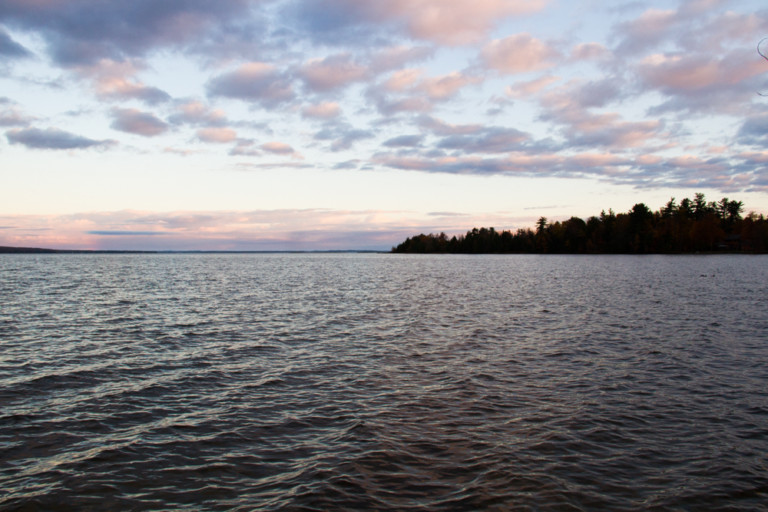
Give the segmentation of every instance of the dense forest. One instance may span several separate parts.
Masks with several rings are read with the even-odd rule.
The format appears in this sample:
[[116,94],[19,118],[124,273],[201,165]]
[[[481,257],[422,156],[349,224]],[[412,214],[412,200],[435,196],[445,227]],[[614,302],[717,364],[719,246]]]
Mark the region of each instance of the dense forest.
[[734,252],[768,252],[768,218],[752,213],[742,218],[743,202],[724,198],[719,201],[707,202],[703,193],[697,193],[692,200],[687,198],[677,203],[674,198],[657,211],[651,211],[644,203],[639,203],[626,213],[603,212],[586,220],[576,217],[551,223],[543,216],[538,221],[534,229],[519,229],[515,232],[497,231],[493,228],[475,228],[461,236],[448,238],[446,233],[412,236],[391,250],[397,253],[512,253],[571,254],[628,253],[632,254],[655,253]]

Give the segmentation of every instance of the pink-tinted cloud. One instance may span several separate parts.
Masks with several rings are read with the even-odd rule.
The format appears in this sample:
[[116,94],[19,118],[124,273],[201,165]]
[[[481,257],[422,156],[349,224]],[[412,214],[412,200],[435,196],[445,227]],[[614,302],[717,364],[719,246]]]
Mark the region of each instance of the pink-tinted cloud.
[[593,167],[597,168],[602,167],[609,167],[619,165],[623,165],[626,163],[626,159],[611,153],[582,153],[570,157],[571,161],[582,167]]
[[341,108],[339,104],[335,102],[321,102],[321,103],[307,106],[302,109],[302,114],[305,118],[326,119],[332,119],[341,115]]
[[416,38],[430,40],[449,45],[459,45],[479,42],[500,20],[510,16],[527,14],[541,10],[547,3],[542,0],[453,0],[447,3],[443,0],[391,0],[387,2],[381,2],[377,9],[383,15],[404,20],[411,35]]
[[686,93],[716,87],[725,87],[734,85],[765,72],[765,63],[753,58],[749,59],[744,58],[743,51],[738,53],[715,58],[704,55],[675,55],[655,54],[644,59],[639,68],[639,73],[648,84],[671,93]]
[[469,76],[459,72],[453,72],[446,75],[435,77],[431,77],[424,80],[417,88],[427,94],[427,96],[434,100],[444,100],[453,96],[465,86],[478,83],[482,80],[479,77]]
[[177,112],[170,117],[171,122],[180,124],[182,123],[206,126],[221,126],[227,124],[227,118],[225,112],[220,109],[212,109],[199,100],[186,100],[177,105]]
[[391,0],[384,2],[349,0],[329,0],[319,3],[314,0],[298,0],[294,11],[303,26],[322,39],[337,43],[348,38],[358,41],[365,40],[367,35],[374,42],[377,36],[405,35],[413,39],[427,40],[443,45],[461,45],[477,43],[489,34],[492,29],[509,17],[529,14],[543,9],[548,2],[544,0],[434,0]]
[[466,86],[479,83],[481,79],[475,76],[470,76],[460,72],[453,72],[445,75],[432,77],[423,77],[423,72],[418,69],[404,69],[394,73],[384,82],[383,87],[384,91],[399,93],[422,94],[433,100],[445,100],[453,96]]
[[290,156],[295,159],[303,159],[302,155],[296,152],[296,150],[290,145],[283,142],[275,141],[271,141],[265,143],[260,146],[260,149],[266,152],[279,155]]
[[507,95],[517,98],[523,98],[532,96],[538,94],[549,86],[558,81],[560,77],[548,75],[533,80],[518,82],[507,87],[506,91]]
[[268,142],[261,145],[262,149],[269,152],[279,154],[289,154],[294,153],[294,149],[289,145],[285,143],[274,141]]
[[744,152],[737,155],[738,157],[743,159],[750,163],[761,164],[768,164],[768,150],[764,151]]
[[414,88],[419,82],[424,72],[420,69],[408,68],[394,72],[384,83],[383,86],[387,91],[394,92],[402,92]]
[[111,125],[113,129],[146,137],[151,137],[159,135],[166,132],[169,127],[166,123],[154,115],[148,112],[143,112],[136,109],[123,109],[117,108],[112,111],[113,121]]
[[127,61],[117,61],[110,59],[102,59],[97,62],[87,66],[80,66],[76,68],[79,74],[87,77],[93,81],[96,93],[100,98],[116,100],[138,99],[147,103],[154,104],[170,100],[170,95],[161,89],[144,84],[134,76],[145,66],[135,60]]
[[0,215],[0,245],[65,249],[109,249],[184,250],[327,250],[361,249],[387,250],[430,220],[422,216],[398,211],[307,209],[282,209],[247,211],[196,211],[160,212],[130,211],[79,213],[67,215]]
[[594,43],[581,43],[574,46],[571,52],[571,60],[596,60],[603,59],[610,56],[611,52],[602,44],[592,42]]
[[229,143],[235,141],[237,138],[237,134],[235,130],[224,127],[209,127],[200,129],[197,132],[197,138],[204,142],[215,143]]
[[492,41],[485,46],[481,53],[482,58],[487,66],[504,73],[520,73],[540,70],[552,67],[560,57],[559,52],[553,47],[529,34],[518,34]]
[[323,92],[338,88],[344,87],[353,83],[365,80],[368,76],[368,68],[355,62],[350,54],[339,54],[320,59],[314,59],[305,63],[298,72],[311,90]]

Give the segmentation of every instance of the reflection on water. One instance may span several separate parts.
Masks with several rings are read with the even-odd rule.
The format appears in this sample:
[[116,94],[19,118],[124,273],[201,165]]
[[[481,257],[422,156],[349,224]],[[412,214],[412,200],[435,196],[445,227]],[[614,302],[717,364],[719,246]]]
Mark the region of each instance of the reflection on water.
[[0,259],[0,510],[112,509],[311,510],[344,509],[419,510],[620,510],[657,509],[757,510],[768,501],[768,313],[768,256],[635,257],[623,256],[272,255],[3,255]]

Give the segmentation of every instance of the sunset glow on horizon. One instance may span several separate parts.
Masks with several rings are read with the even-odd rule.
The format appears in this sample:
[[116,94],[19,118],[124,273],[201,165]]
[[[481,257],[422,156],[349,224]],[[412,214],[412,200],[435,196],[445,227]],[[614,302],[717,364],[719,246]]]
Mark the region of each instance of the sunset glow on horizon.
[[712,0],[619,2],[523,0],[395,0],[387,2],[344,0],[226,0],[222,1],[40,2],[6,0],[0,8],[0,245],[68,249],[227,250],[386,250],[412,234],[434,232],[459,234],[479,225],[504,229],[533,228],[538,218],[588,217],[609,209],[622,213],[641,201],[655,211],[672,197],[681,199],[702,191],[710,201],[726,197],[744,201],[744,212],[768,213],[768,96],[768,62],[757,53],[757,44],[768,35],[768,10],[761,1]]

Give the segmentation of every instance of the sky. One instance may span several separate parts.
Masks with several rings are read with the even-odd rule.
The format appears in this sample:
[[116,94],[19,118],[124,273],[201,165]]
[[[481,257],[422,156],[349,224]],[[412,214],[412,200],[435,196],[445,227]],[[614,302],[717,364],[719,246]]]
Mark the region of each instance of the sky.
[[385,250],[418,233],[461,234],[474,227],[533,228],[537,219],[587,218],[609,208],[621,214],[640,201],[656,211],[673,196],[679,200],[701,191],[711,201],[724,197],[744,201],[746,211],[768,214],[768,62],[757,51],[768,52],[768,8],[764,1],[692,0],[683,2],[562,0],[134,0],[3,0],[0,4],[0,245],[70,249],[246,250]]

